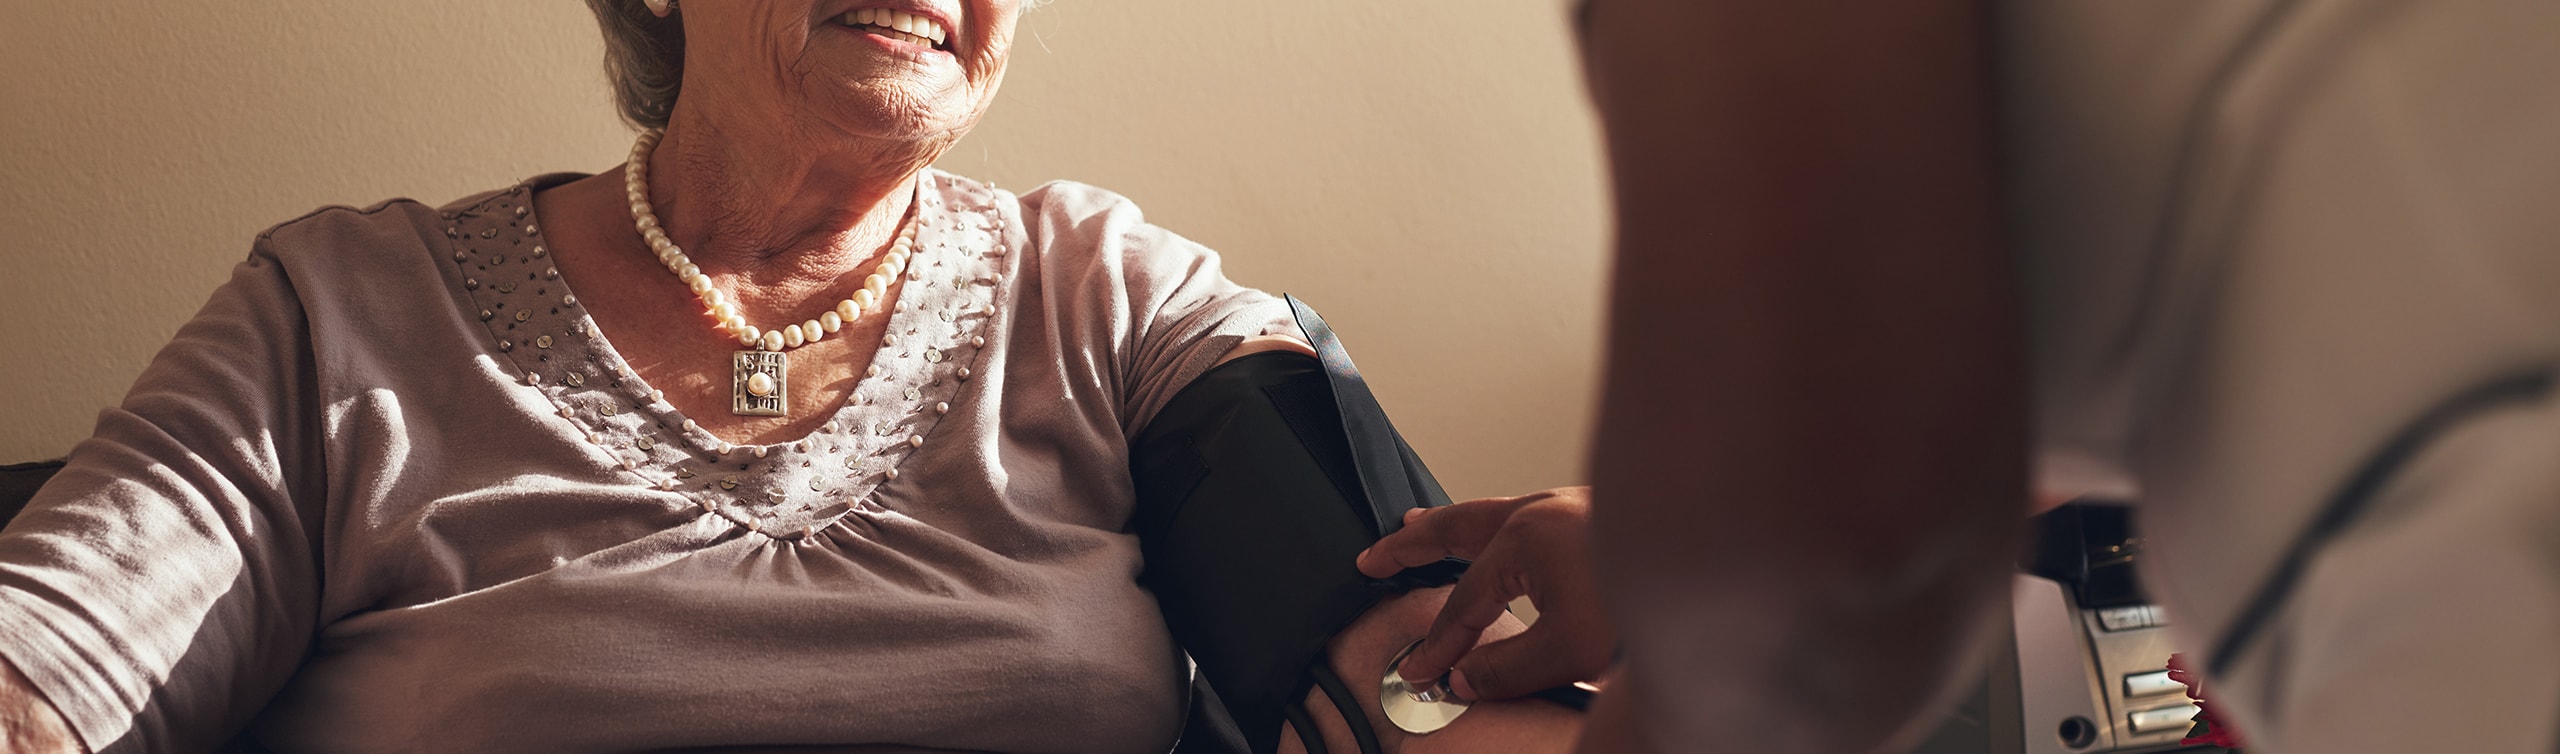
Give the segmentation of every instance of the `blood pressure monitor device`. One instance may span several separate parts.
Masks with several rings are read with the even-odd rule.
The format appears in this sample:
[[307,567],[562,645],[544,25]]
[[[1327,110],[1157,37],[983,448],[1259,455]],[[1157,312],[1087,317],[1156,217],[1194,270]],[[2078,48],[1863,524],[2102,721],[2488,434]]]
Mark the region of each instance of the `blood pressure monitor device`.
[[2134,569],[2143,552],[2135,526],[2136,507],[2120,502],[2081,500],[2031,519],[2027,547],[2013,580],[2009,631],[1965,700],[1913,754],[2123,754],[2161,752],[2223,752],[2217,747],[2182,747],[2197,709],[2182,685],[2168,679],[2167,661],[2174,648],[2166,628],[2169,617],[2143,593]]

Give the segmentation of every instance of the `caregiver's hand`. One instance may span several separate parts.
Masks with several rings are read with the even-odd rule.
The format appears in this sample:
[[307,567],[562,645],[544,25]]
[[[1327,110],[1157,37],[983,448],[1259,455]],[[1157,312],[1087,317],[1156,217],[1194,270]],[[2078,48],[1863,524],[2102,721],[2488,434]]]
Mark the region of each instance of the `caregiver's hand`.
[[[1474,563],[1457,585],[1423,640],[1397,671],[1421,688],[1453,669],[1450,685],[1461,699],[1499,699],[1517,697],[1562,684],[1597,679],[1611,662],[1618,639],[1602,608],[1588,548],[1589,487],[1565,487],[1513,498],[1491,498],[1408,512],[1401,529],[1360,554],[1357,563],[1362,573],[1377,579],[1448,557],[1467,558]],[[1522,634],[1477,646],[1479,637],[1512,599],[1527,596],[1538,610],[1538,619]]]

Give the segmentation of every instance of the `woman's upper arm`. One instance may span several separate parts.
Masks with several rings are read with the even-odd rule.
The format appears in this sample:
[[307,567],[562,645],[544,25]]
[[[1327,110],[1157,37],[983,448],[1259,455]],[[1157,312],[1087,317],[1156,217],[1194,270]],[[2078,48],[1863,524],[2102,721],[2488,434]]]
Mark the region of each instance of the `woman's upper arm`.
[[1023,195],[1025,218],[1041,248],[1041,297],[1073,337],[1066,360],[1106,359],[1103,376],[1116,389],[1124,432],[1134,436],[1163,404],[1201,373],[1223,360],[1270,345],[1245,346],[1250,341],[1293,331],[1288,308],[1279,298],[1228,279],[1219,253],[1167,229],[1147,222],[1142,211],[1129,199],[1092,186],[1059,181]]
[[1221,364],[1246,356],[1271,351],[1285,351],[1298,353],[1312,357],[1316,356],[1314,349],[1298,336],[1286,334],[1266,334],[1244,339],[1228,351],[1216,363]]
[[156,357],[119,406],[102,412],[94,435],[75,446],[62,469],[0,535],[0,653],[68,722],[92,751],[131,738],[148,749],[201,747],[246,722],[291,672],[308,646],[317,610],[316,539],[321,464],[314,373],[304,316],[284,267],[263,238],[260,247]]

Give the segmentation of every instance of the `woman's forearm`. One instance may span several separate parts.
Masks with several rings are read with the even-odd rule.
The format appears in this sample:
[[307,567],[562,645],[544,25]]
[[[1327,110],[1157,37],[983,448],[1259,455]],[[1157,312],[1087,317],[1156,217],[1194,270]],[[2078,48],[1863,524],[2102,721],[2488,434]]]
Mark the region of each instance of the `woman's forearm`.
[[1855,752],[1874,750],[1913,725],[1956,680],[1992,617],[2025,498],[2025,383],[2020,322],[1994,205],[1982,5],[1976,0],[1752,2],[1733,0],[1594,0],[1584,48],[1613,166],[1619,238],[1605,394],[1593,460],[1595,553],[1625,647],[1635,715],[1660,751]]
[[19,670],[5,659],[0,659],[0,750],[13,754],[81,754],[86,751],[53,705],[42,696]]
[[[1472,754],[1555,753],[1569,752],[1580,730],[1582,714],[1535,698],[1477,703],[1445,729],[1419,736],[1404,733],[1384,717],[1377,700],[1379,684],[1396,653],[1425,634],[1449,594],[1447,588],[1421,590],[1385,600],[1370,609],[1327,643],[1331,666],[1360,701],[1361,709],[1386,752],[1408,754],[1468,753]],[[1321,691],[1311,690],[1305,704],[1332,752],[1359,752],[1350,732]],[[1507,616],[1486,631],[1485,642],[1517,634],[1525,626]],[[1295,754],[1305,751],[1293,732],[1283,731],[1280,753]]]

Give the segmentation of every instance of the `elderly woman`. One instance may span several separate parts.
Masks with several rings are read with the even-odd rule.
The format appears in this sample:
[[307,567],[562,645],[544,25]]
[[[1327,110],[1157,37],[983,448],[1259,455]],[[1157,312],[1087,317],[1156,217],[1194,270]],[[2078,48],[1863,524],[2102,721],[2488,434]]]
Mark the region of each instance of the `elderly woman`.
[[[644,128],[627,165],[596,176],[550,175],[434,208],[408,201],[323,209],[273,228],[0,541],[0,723],[10,751],[203,750],[244,729],[273,751],[589,751],[790,747],[810,750],[1163,751],[1211,736],[1185,723],[1190,673],[1139,573],[1128,443],[1197,375],[1248,353],[1307,349],[1281,302],[1223,278],[1215,254],[1146,222],[1130,202],[1093,187],[1057,183],[1018,195],[928,167],[985,112],[1003,77],[1019,7],[1015,0],[791,0],[674,4],[589,0],[604,27],[623,115]],[[1561,748],[1579,723],[1563,706],[1490,703],[1428,738],[1373,724],[1388,750]],[[1422,590],[1380,603],[1330,640],[1332,663],[1373,718],[1379,679],[1396,650],[1423,633],[1441,595]],[[1358,750],[1331,704],[1313,704],[1315,728],[1278,737],[1283,746]]]

